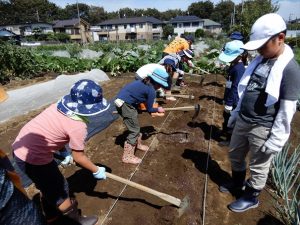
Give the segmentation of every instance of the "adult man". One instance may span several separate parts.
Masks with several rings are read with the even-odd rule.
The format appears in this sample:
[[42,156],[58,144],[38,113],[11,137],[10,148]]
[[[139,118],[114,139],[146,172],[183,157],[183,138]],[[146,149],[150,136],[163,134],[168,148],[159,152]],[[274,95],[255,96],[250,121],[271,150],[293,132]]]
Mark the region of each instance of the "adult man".
[[300,88],[300,74],[299,66],[295,60],[294,55],[289,46],[284,43],[285,39],[286,25],[282,17],[274,13],[270,13],[259,18],[253,25],[251,30],[250,41],[242,47],[247,50],[257,50],[260,55],[255,58],[247,68],[238,86],[238,91],[240,98],[238,105],[231,115],[227,126],[231,127],[235,124],[230,144],[229,157],[231,162],[233,182],[229,185],[220,186],[220,191],[241,190],[244,184],[244,180],[246,175],[246,163],[245,158],[248,152],[250,152],[249,166],[250,170],[250,177],[247,181],[245,191],[242,196],[228,206],[230,210],[237,212],[241,212],[257,207],[259,203],[258,198],[260,192],[265,186],[271,162],[275,154],[281,151],[290,134],[290,124],[293,116],[296,110],[296,104]]

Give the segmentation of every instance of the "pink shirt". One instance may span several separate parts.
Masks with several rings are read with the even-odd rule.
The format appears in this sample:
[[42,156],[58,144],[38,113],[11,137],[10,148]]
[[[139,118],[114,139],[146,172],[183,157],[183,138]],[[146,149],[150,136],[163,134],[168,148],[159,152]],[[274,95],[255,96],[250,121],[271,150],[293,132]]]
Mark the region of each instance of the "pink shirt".
[[30,121],[23,127],[12,145],[15,155],[22,160],[34,165],[43,165],[49,163],[53,160],[53,152],[60,150],[68,143],[71,149],[83,151],[87,134],[87,126],[84,122],[71,119],[59,112],[56,107],[56,104],[52,104],[40,114]]

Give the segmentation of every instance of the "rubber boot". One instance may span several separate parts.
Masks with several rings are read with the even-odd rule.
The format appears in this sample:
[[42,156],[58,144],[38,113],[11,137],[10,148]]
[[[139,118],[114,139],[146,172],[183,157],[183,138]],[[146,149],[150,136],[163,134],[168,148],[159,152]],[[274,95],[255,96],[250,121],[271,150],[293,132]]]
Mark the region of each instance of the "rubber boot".
[[80,215],[79,208],[78,210],[78,205],[77,201],[72,199],[72,201],[71,199],[72,205],[67,209],[63,212],[63,216],[69,219],[74,223],[72,224],[89,225],[94,225],[97,223],[98,219],[98,217],[96,216],[84,216]]
[[142,135],[141,132],[137,140],[137,144],[136,148],[142,151],[148,151],[149,150],[149,146],[145,145],[142,144]]
[[259,204],[258,197],[260,193],[260,190],[254,189],[248,182],[246,184],[246,188],[244,194],[240,198],[233,202],[229,205],[228,206],[229,209],[234,212],[243,212],[249,210],[249,209],[258,207]]
[[137,164],[139,164],[141,161],[142,160],[134,155],[135,147],[137,146],[133,145],[132,145],[128,143],[127,144],[127,140],[124,145],[124,151],[123,155],[122,160],[124,163]]
[[219,190],[220,192],[225,193],[231,193],[237,197],[240,197],[242,194],[245,187],[245,184],[246,170],[242,171],[234,171],[233,169],[232,174],[232,180],[227,183],[220,185]]
[[54,222],[58,220],[58,219],[61,215],[61,213],[56,207],[49,204],[44,197],[41,196],[40,198],[41,206],[42,211],[45,218],[47,222],[47,224],[54,224]]

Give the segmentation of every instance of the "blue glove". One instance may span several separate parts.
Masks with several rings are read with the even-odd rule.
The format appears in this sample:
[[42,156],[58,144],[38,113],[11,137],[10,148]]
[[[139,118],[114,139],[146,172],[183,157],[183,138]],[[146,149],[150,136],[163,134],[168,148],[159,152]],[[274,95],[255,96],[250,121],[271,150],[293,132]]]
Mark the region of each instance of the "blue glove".
[[106,173],[105,175],[106,170],[105,167],[98,167],[98,168],[97,172],[93,173],[94,178],[99,179],[106,179]]

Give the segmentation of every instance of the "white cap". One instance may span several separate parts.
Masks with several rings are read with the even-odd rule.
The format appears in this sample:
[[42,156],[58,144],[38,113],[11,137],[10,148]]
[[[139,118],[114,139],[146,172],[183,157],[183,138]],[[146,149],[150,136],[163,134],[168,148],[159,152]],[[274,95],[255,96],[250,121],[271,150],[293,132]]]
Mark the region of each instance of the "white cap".
[[284,31],[287,29],[285,21],[283,19],[280,15],[274,13],[270,13],[265,15],[264,15],[256,20],[251,29],[250,40],[250,41],[245,44],[242,48],[248,50],[254,50],[258,49],[264,45],[271,37]]

